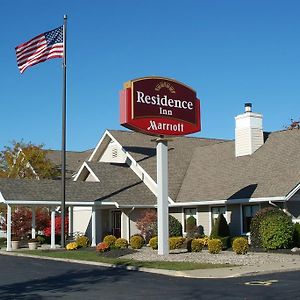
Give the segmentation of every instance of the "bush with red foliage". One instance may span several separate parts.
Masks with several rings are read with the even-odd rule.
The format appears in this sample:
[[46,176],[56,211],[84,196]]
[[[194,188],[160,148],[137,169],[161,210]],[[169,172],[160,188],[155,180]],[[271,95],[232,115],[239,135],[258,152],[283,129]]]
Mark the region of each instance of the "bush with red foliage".
[[[12,235],[17,238],[23,238],[31,234],[32,224],[32,210],[27,207],[19,207],[12,211],[12,217],[11,215],[12,223]],[[43,231],[46,226],[48,226],[50,218],[49,211],[47,208],[38,208],[35,212],[35,227],[36,231]],[[6,221],[0,224],[0,229],[7,231],[7,226]]]
[[152,209],[147,209],[141,216],[137,221],[136,224],[137,228],[141,231],[140,232],[147,242],[151,239],[150,238],[156,235],[157,235],[157,215],[156,210]]
[[[55,235],[60,235],[61,233],[62,220],[61,216],[56,216],[55,219]],[[51,220],[49,220],[47,226],[48,227],[45,227],[43,231],[45,236],[49,237],[50,235],[51,237]],[[65,231],[67,234],[68,230],[68,217],[65,217]]]

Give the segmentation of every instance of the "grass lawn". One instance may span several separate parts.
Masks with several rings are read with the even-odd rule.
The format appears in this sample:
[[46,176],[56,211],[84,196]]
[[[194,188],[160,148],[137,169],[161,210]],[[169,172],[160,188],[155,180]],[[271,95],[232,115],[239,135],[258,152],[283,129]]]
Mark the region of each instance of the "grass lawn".
[[218,268],[231,267],[235,265],[223,264],[197,263],[191,262],[183,262],[151,261],[138,261],[129,259],[119,258],[115,258],[102,256],[93,251],[81,249],[72,251],[62,250],[19,250],[18,253],[27,254],[45,257],[50,257],[68,259],[82,260],[87,261],[99,262],[111,264],[119,266],[130,266],[138,268],[144,267],[149,268],[164,269],[178,271],[188,270]]

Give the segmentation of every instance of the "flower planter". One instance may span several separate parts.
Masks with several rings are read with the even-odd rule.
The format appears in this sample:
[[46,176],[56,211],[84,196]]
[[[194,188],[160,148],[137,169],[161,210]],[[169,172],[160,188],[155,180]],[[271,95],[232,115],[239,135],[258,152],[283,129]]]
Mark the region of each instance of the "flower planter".
[[17,250],[19,247],[19,241],[12,241],[11,240],[12,250]]
[[32,250],[36,250],[37,248],[37,242],[28,242],[29,249]]

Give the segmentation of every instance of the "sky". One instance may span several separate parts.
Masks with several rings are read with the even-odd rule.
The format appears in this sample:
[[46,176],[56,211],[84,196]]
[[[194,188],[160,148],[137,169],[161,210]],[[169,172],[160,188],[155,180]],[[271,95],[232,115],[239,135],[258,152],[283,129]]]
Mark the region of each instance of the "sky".
[[63,14],[68,15],[67,34],[67,150],[81,151],[95,147],[106,129],[124,129],[119,123],[119,93],[126,81],[144,76],[161,76],[175,79],[193,88],[201,102],[201,117],[202,131],[194,135],[198,137],[234,139],[234,117],[244,111],[244,103],[252,102],[254,112],[262,113],[264,131],[282,130],[292,119],[300,120],[300,1],[296,0],[210,0],[130,0],[126,1],[78,0],[31,0],[21,1],[1,0],[1,23],[0,63],[2,74],[0,84],[1,113],[0,150],[15,140],[43,144],[46,149],[61,149],[62,65],[62,59],[52,59],[29,68],[22,74],[18,71],[14,47],[40,34],[63,25]]

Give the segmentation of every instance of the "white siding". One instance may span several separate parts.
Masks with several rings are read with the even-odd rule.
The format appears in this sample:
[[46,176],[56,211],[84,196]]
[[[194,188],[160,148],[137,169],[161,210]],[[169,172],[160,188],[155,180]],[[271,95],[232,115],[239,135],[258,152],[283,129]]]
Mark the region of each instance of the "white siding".
[[73,228],[74,232],[78,232],[86,234],[88,233],[88,228],[91,218],[92,208],[90,207],[74,207],[73,214]]
[[107,147],[100,159],[100,162],[117,163],[125,163],[127,158],[126,155],[117,143],[113,142],[111,142]]

